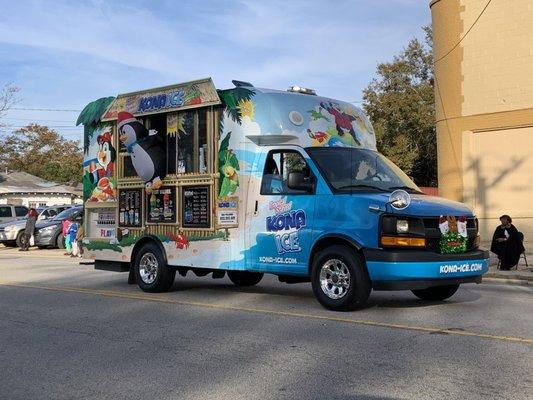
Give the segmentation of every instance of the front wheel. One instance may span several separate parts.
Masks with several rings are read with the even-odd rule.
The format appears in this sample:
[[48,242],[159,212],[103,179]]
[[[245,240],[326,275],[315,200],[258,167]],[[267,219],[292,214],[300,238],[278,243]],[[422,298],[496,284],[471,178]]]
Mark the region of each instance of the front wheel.
[[154,243],[145,243],[134,258],[134,269],[137,283],[142,290],[146,292],[161,292],[168,291],[173,285],[175,277],[175,270],[168,267],[165,261],[162,253],[158,246]]
[[21,248],[24,246],[26,239],[24,230],[21,230],[17,235],[16,239],[16,243],[17,247]]
[[437,301],[441,301],[447,299],[452,296],[456,293],[460,285],[456,284],[454,285],[447,285],[430,287],[425,289],[416,290],[412,290],[412,293],[419,298],[423,300]]
[[257,284],[261,281],[263,277],[263,273],[256,273],[245,271],[228,271],[228,276],[232,283],[237,286],[252,286]]
[[349,311],[360,307],[366,303],[371,291],[371,284],[363,258],[352,249],[341,245],[336,245],[327,248],[319,252],[314,258],[312,269],[312,286],[315,296],[322,306],[328,309],[336,311]]
[[55,244],[58,249],[65,249],[65,239],[62,233],[61,233],[56,237],[55,242]]

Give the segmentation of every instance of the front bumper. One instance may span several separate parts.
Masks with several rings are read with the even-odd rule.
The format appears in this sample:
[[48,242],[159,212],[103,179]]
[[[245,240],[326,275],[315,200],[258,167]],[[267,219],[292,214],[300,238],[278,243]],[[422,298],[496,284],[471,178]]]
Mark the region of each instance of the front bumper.
[[433,286],[451,284],[468,283],[473,282],[480,283],[482,275],[488,271],[489,261],[489,252],[485,250],[475,250],[460,254],[441,254],[425,251],[396,250],[366,249],[363,250],[370,278],[375,289],[390,290],[413,289],[421,289]]
[[8,242],[15,241],[18,231],[0,231],[0,243],[4,242]]
[[39,232],[35,237],[35,245],[38,246],[49,246],[54,245],[54,233],[53,231],[51,232],[47,232],[43,233]]

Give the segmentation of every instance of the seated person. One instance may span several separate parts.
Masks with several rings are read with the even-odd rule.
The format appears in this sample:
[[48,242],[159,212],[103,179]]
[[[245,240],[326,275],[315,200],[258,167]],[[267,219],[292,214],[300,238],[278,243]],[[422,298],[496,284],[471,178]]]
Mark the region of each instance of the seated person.
[[263,181],[262,192],[270,194],[283,193],[283,184],[281,175],[279,174],[279,170],[275,160],[271,157],[269,157],[266,162],[265,167]]
[[501,225],[497,227],[494,233],[490,250],[497,255],[500,262],[500,270],[509,270],[518,264],[521,255],[525,250],[523,244],[523,236],[512,223],[512,218],[508,215],[502,215],[500,218]]

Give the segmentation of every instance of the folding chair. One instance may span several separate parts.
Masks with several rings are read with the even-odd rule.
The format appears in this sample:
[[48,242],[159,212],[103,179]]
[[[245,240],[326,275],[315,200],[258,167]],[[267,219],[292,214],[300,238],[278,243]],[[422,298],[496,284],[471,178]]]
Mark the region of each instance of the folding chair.
[[[522,256],[524,260],[526,265],[526,268],[529,268],[528,265],[525,249],[524,251],[521,255],[521,258]],[[522,243],[523,245],[524,239],[524,234],[522,232],[518,232],[519,239],[520,239]],[[517,263],[516,269],[518,270],[518,265]]]
[[[514,267],[510,269],[516,268],[514,269],[518,270],[518,266],[520,261],[520,258],[523,258],[526,266],[526,269],[529,268],[527,259],[525,250],[520,256],[519,261],[515,267]],[[524,235],[522,232],[518,232],[518,236],[520,240],[522,243],[523,245],[524,239]],[[498,263],[497,267],[498,271],[500,268],[501,262],[498,258]]]

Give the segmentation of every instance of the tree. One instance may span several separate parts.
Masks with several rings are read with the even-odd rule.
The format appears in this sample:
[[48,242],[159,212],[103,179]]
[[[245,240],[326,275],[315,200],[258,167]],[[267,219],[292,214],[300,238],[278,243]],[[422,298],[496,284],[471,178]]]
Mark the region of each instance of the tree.
[[5,84],[0,91],[0,129],[5,127],[6,125],[1,122],[1,119],[5,116],[7,112],[11,107],[11,106],[17,102],[17,94],[20,90],[18,88],[10,84]]
[[433,45],[431,27],[424,27],[425,35],[425,43],[413,38],[401,53],[393,58],[392,62],[380,63],[377,68],[377,75],[363,91],[363,107],[373,123],[376,134],[378,149],[396,163],[408,174],[412,176],[417,184],[424,186],[437,186],[437,158],[434,95]]
[[0,168],[26,172],[47,180],[63,183],[74,183],[81,182],[82,172],[82,152],[77,141],[66,139],[50,128],[36,124],[30,124],[0,139],[0,151],[3,156],[0,160]]

